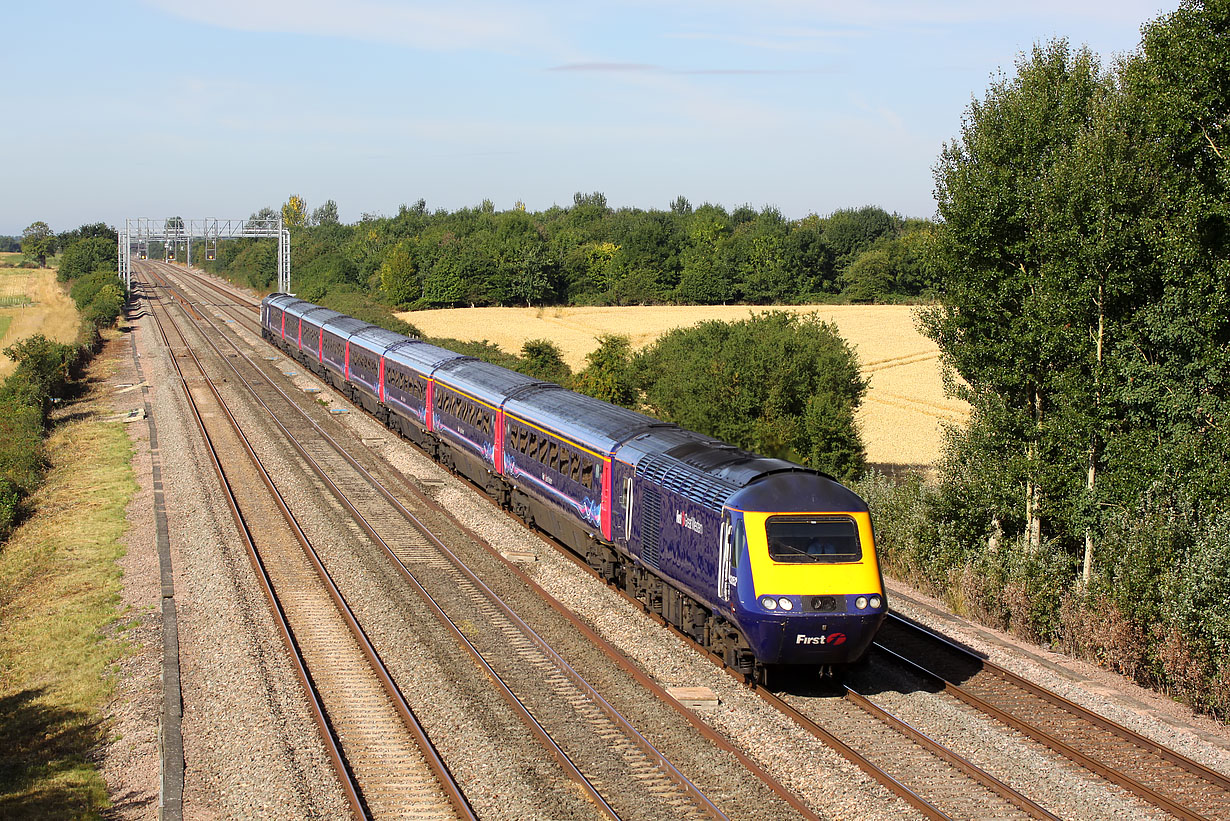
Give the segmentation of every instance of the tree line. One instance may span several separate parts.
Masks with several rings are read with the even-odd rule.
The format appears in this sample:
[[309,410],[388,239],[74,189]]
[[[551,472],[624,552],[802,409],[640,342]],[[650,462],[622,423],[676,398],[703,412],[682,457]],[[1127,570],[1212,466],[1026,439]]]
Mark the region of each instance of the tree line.
[[973,408],[969,426],[950,432],[937,489],[917,485],[901,499],[886,485],[877,485],[888,563],[894,572],[945,594],[968,613],[1097,660],[1227,718],[1230,712],[1230,326],[1230,5],[1190,0],[1144,28],[1140,48],[1105,67],[1092,52],[1061,39],[1038,45],[968,107],[959,136],[945,146],[934,171],[939,215],[930,250],[943,289],[922,323],[956,377],[954,388]]
[[[693,206],[681,195],[666,210],[610,207],[602,193],[576,193],[570,206],[529,213],[522,205],[498,212],[491,201],[453,211],[429,210],[424,200],[403,207],[392,217],[366,215],[353,225],[340,224],[332,200],[312,212],[299,196],[292,196],[280,211],[292,235],[292,275],[297,293],[316,302],[337,291],[357,291],[399,309],[463,306],[568,304],[591,305],[854,302],[914,300],[934,290],[923,252],[934,225],[926,220],[906,219],[874,206],[838,210],[827,216],[788,220],[775,208]],[[222,243],[211,267],[262,289],[275,280],[274,251],[267,242],[238,240]],[[277,217],[278,211],[265,207],[252,217]]]

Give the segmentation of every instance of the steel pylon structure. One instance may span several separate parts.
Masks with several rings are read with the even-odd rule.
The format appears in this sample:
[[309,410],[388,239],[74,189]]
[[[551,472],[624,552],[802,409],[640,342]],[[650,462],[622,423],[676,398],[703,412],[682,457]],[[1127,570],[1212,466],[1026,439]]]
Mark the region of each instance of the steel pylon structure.
[[252,238],[276,238],[278,242],[277,261],[278,292],[290,293],[290,236],[280,217],[263,219],[228,219],[208,218],[196,219],[139,217],[126,219],[123,230],[119,234],[119,273],[124,282],[126,290],[131,288],[132,260],[134,248],[140,259],[148,258],[150,243],[162,243],[169,260],[176,259],[180,245],[186,248],[186,263],[192,263],[192,243],[204,244],[206,259],[214,259],[219,239]]

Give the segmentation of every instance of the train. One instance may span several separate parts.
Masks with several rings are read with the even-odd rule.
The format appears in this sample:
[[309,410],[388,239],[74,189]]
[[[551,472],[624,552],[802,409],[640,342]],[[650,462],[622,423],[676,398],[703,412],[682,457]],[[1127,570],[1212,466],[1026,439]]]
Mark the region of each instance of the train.
[[263,298],[260,314],[263,337],[402,437],[412,441],[442,465],[472,481],[505,508],[570,548],[601,576],[745,676],[766,682],[770,671],[836,674],[861,661],[888,609],[868,506],[857,494],[825,474],[782,459],[765,457],[631,410],[377,326],[287,294],[276,293]]

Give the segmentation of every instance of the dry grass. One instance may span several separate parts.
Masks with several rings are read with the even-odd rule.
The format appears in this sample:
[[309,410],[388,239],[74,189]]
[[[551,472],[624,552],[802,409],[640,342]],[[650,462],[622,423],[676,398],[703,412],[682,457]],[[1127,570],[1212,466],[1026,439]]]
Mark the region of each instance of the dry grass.
[[[870,463],[885,465],[932,465],[938,459],[943,422],[963,423],[967,414],[965,404],[944,396],[937,347],[915,330],[915,307],[885,304],[881,306],[793,306],[784,310],[818,313],[822,319],[835,323],[841,335],[855,347],[871,384],[860,416]],[[510,352],[519,352],[525,340],[547,338],[563,349],[565,359],[574,370],[584,367],[585,355],[597,347],[596,337],[610,332],[629,336],[635,348],[646,346],[667,331],[711,319],[728,321],[746,318],[754,309],[744,306],[663,306],[659,307],[502,308],[450,309],[399,314],[427,335],[489,341]]]
[[[0,317],[6,317],[10,320],[0,337],[0,350],[22,339],[40,333],[55,341],[69,343],[75,340],[78,329],[78,316],[73,302],[56,280],[55,269],[0,269],[0,307],[7,303],[24,303],[0,308]],[[15,366],[11,360],[0,354],[0,379],[8,375]]]
[[135,489],[131,465],[131,446],[121,423],[97,421],[90,408],[80,404],[70,409],[72,419],[83,413],[85,418],[63,424],[46,442],[51,469],[42,487],[29,499],[34,512],[0,550],[0,736],[0,818],[96,817],[109,800],[95,762],[106,731],[99,718],[112,691],[115,661],[123,649],[119,642],[104,637],[104,628],[117,619],[120,572],[116,563],[123,551],[120,541],[126,525],[125,508]]

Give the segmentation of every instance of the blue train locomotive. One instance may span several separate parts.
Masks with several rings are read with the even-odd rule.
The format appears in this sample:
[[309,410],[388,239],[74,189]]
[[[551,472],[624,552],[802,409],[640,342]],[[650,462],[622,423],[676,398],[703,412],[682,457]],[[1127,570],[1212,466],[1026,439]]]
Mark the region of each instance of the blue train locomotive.
[[861,657],[888,610],[866,503],[830,477],[783,460],[762,457],[651,417],[401,335],[282,293],[264,298],[260,313],[264,336],[395,431],[418,444],[442,464],[474,481],[503,505],[581,554],[592,568],[743,673],[759,675],[773,666],[831,668],[850,664]]

